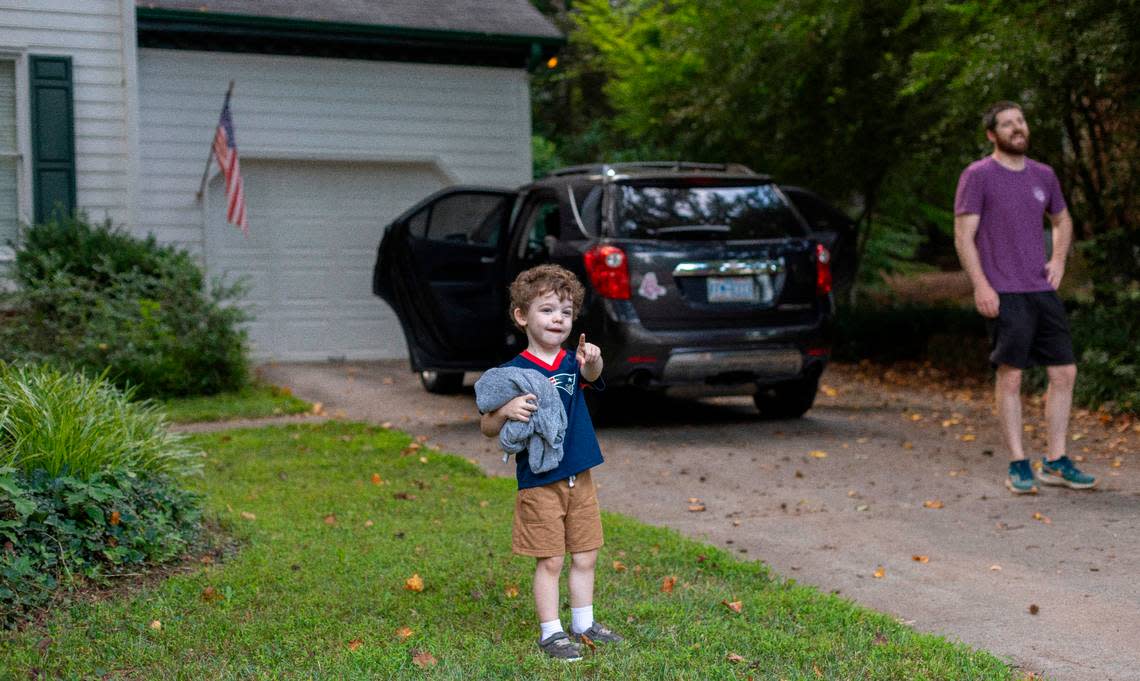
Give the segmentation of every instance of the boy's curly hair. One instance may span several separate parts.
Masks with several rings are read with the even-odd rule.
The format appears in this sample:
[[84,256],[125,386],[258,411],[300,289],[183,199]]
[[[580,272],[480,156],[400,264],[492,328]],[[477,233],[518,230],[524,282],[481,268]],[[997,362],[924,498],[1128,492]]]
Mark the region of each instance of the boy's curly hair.
[[567,298],[572,302],[574,319],[579,315],[584,299],[585,289],[576,276],[568,270],[558,265],[546,264],[527,269],[519,274],[510,286],[510,303],[508,313],[514,322],[513,311],[517,308],[526,312],[534,299],[549,292],[555,292],[560,299]]

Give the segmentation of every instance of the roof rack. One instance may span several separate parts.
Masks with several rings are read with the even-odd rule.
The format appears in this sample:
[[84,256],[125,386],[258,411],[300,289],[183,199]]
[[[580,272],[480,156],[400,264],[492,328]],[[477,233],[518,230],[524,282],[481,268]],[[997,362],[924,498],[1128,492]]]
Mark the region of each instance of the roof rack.
[[551,171],[547,176],[563,176],[583,174],[609,174],[609,170],[616,174],[621,174],[633,170],[656,170],[680,172],[687,171],[711,171],[750,175],[758,175],[753,170],[741,164],[735,163],[711,163],[680,161],[649,161],[645,162],[623,162],[604,164],[589,164],[572,166],[558,169]]

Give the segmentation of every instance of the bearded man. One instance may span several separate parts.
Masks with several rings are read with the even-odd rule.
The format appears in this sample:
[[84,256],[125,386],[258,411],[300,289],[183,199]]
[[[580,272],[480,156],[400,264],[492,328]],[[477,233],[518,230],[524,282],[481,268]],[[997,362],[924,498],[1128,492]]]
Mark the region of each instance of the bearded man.
[[[1004,100],[993,105],[983,116],[984,133],[993,145],[993,153],[969,165],[960,176],[955,199],[955,243],[958,256],[973,285],[976,309],[986,318],[991,342],[990,362],[996,369],[995,393],[999,423],[1011,460],[1006,485],[1014,494],[1037,494],[1037,482],[1086,490],[1096,485],[1096,478],[1080,471],[1065,452],[1076,370],[1075,359],[1066,313],[1057,291],[1063,275],[1074,228],[1055,173],[1050,166],[1027,158],[1029,129],[1019,104]],[[1046,411],[1048,451],[1036,473],[1026,457],[1022,441],[1022,408],[1020,389],[1023,369],[1044,365],[1048,376]],[[1046,215],[1052,227],[1052,255],[1047,260],[1043,227]]]

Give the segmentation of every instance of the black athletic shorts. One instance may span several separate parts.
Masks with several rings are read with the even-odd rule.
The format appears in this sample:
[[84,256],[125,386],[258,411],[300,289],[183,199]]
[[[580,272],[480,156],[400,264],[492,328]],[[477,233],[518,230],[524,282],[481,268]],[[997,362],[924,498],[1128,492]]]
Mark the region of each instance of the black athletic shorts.
[[1067,317],[1061,300],[1055,291],[1020,293],[999,293],[999,313],[997,319],[986,319],[991,343],[990,362],[995,368],[1000,365],[1007,365],[1022,369],[1034,366],[1056,366],[1076,364]]

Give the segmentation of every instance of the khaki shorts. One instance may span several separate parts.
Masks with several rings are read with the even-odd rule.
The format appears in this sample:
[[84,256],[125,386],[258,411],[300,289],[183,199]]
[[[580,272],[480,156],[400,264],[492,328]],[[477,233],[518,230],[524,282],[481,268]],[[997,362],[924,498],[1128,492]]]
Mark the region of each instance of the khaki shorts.
[[570,488],[568,478],[547,485],[517,490],[512,538],[512,550],[517,554],[541,558],[559,556],[569,553],[580,553],[600,548],[604,542],[595,487],[589,469],[576,476],[574,486]]

